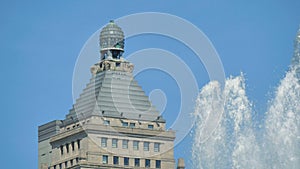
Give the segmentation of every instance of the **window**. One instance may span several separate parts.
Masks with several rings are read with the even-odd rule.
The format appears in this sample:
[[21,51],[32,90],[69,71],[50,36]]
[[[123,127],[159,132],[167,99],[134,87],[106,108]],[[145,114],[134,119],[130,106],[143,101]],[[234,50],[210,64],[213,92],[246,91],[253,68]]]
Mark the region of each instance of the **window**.
[[62,169],[62,163],[60,163],[59,166],[60,169]]
[[112,148],[117,148],[118,146],[118,139],[112,139]]
[[133,141],[133,149],[135,150],[139,150],[139,141]]
[[139,158],[135,158],[134,161],[134,165],[135,167],[139,167],[140,165],[140,159]]
[[129,165],[129,158],[128,157],[124,157],[124,165],[127,166]]
[[80,149],[80,140],[77,140],[78,149]]
[[117,156],[113,156],[113,163],[114,165],[118,165],[119,163],[119,157]]
[[156,160],[156,165],[155,163],[156,167],[157,168],[161,168],[161,160]]
[[147,142],[144,142],[144,151],[149,151],[149,144],[151,143]]
[[104,125],[110,125],[110,121],[108,120],[104,120],[103,124],[104,122]]
[[54,169],[56,169],[56,165],[54,165]]
[[104,164],[108,164],[108,156],[107,155],[103,155],[102,158],[102,163]]
[[122,143],[122,148],[124,149],[128,149],[128,140],[123,140]]
[[66,146],[66,150],[68,154],[69,152],[69,144],[67,143]]
[[135,127],[135,123],[130,123],[130,128],[134,128]]
[[122,126],[124,127],[128,127],[128,122],[122,122]]
[[63,154],[63,146],[60,146],[60,150],[62,156]]
[[107,147],[107,138],[101,138],[101,147]]
[[75,150],[75,146],[74,142],[71,143],[72,149],[73,152]]
[[160,152],[160,143],[154,143],[154,152]]
[[145,162],[145,166],[146,168],[150,168],[150,159],[146,159]]
[[69,167],[68,166],[68,162],[66,160],[65,164],[65,168]]
[[70,160],[70,165],[73,166],[73,160],[74,159]]
[[154,125],[148,125],[148,129],[153,129],[154,127]]

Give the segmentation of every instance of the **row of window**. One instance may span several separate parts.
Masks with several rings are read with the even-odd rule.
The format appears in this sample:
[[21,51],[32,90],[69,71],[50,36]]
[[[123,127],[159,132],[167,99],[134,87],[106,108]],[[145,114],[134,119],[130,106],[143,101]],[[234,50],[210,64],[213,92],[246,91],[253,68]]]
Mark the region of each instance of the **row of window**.
[[[68,143],[67,143],[64,145],[61,145],[60,148],[61,155],[63,155],[65,153],[69,153],[70,151],[69,145],[71,145],[71,150],[74,151],[75,149],[75,141],[72,141],[74,142]],[[80,140],[77,140],[76,143],[77,141],[77,148],[80,149]],[[66,152],[64,152],[64,146],[66,147]]]
[[[108,138],[106,138],[102,137],[101,140],[101,147],[106,148],[107,146],[107,144]],[[143,142],[143,150],[145,151],[149,151],[150,149],[150,142]],[[134,139],[133,144],[133,150],[139,150],[139,145],[140,141],[135,141]],[[113,138],[112,141],[112,148],[118,148],[118,139]],[[122,148],[124,149],[128,149],[128,146],[129,140],[122,140]],[[154,143],[154,152],[160,152],[160,143]]]
[[[127,122],[122,122],[122,126],[125,127],[135,128],[136,124],[137,123],[129,122],[131,123]],[[110,121],[108,120],[104,120],[103,124],[106,125],[110,125]],[[150,124],[148,124],[148,129],[154,129],[154,125]]]
[[79,160],[78,158],[77,158],[75,159],[70,160],[70,166],[68,166],[68,161],[66,161],[63,163],[57,164],[59,165],[54,165],[54,167],[52,168],[57,169],[62,169],[63,167],[62,165],[64,164],[64,168],[66,168],[72,166],[73,166],[73,165],[75,162],[75,160],[77,164]]
[[[116,156],[113,156],[113,164],[115,165],[119,165],[120,161],[120,157]],[[141,162],[140,158],[134,158],[134,166],[136,167],[140,167],[141,165],[140,160]],[[108,155],[103,155],[102,158],[102,163],[104,164],[108,164]],[[151,166],[151,160],[149,159],[145,159],[145,166],[143,167],[150,168]],[[124,156],[123,161],[124,166],[129,166],[129,157],[125,157]],[[161,160],[155,160],[155,168],[161,168]]]

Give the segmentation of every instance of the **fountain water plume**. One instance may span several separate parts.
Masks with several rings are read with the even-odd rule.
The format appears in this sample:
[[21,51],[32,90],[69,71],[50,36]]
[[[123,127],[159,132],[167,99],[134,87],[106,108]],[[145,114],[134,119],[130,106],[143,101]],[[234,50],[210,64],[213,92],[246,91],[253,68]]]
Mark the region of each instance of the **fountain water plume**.
[[[250,103],[246,95],[245,88],[245,83],[244,76],[242,75],[234,78],[232,77],[226,80],[225,86],[222,91],[218,82],[211,82],[202,89],[197,100],[197,104],[194,115],[197,119],[197,124],[195,130],[193,153],[193,157],[197,164],[193,164],[198,168],[241,168],[245,169],[250,168],[261,168],[258,163],[257,165],[253,166],[251,161],[259,161],[259,149],[257,145],[255,136],[252,128],[251,115],[252,112]],[[203,137],[201,137],[202,133],[207,131],[203,130],[212,127],[216,128],[210,133],[210,137],[204,141],[202,141]],[[216,119],[218,123],[212,118],[207,117],[219,117],[218,112],[222,112],[220,119]],[[208,126],[213,124],[215,126]],[[250,160],[251,166],[249,163]]]

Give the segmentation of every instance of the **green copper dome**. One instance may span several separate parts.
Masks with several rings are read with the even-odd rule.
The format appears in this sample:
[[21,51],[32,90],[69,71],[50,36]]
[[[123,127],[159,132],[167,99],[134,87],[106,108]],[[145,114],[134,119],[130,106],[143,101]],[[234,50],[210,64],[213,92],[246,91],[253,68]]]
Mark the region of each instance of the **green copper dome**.
[[121,28],[112,20],[101,30],[100,37],[100,45],[101,51],[104,50],[112,49],[121,50],[123,51],[124,49],[124,34]]

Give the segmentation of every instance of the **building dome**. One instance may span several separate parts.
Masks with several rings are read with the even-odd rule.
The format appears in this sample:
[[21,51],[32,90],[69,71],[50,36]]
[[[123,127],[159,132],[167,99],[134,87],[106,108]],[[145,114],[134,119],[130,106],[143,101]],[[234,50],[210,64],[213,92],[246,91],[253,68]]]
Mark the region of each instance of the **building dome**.
[[101,51],[114,49],[123,51],[124,49],[124,34],[121,28],[116,24],[115,24],[113,20],[112,20],[101,30],[100,37],[100,47]]

